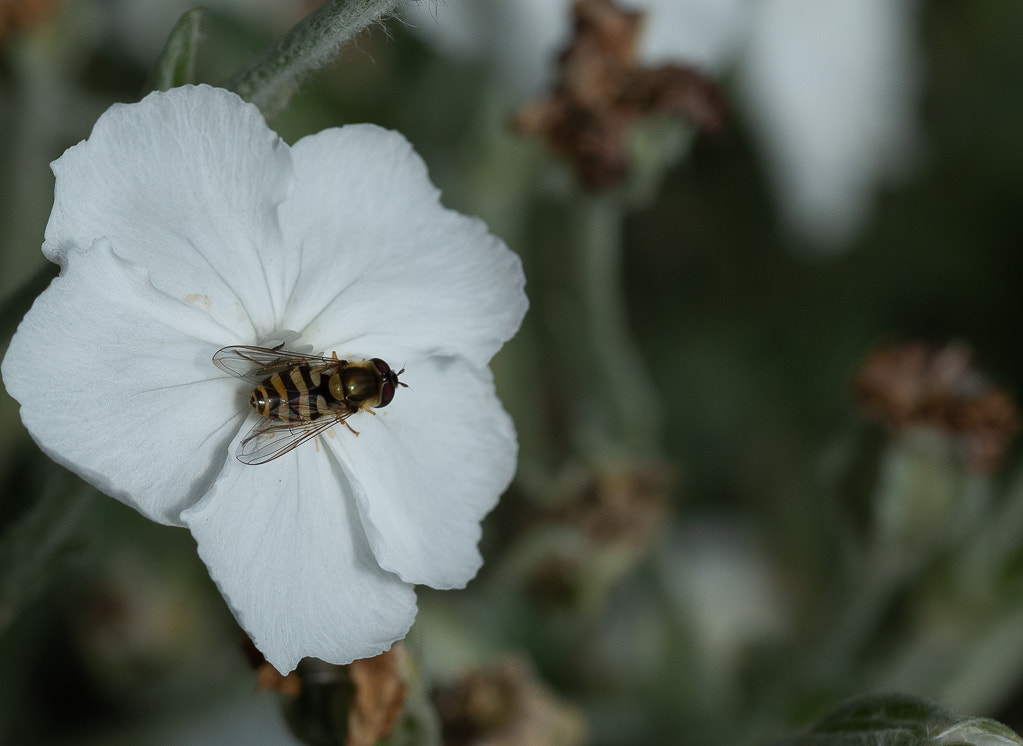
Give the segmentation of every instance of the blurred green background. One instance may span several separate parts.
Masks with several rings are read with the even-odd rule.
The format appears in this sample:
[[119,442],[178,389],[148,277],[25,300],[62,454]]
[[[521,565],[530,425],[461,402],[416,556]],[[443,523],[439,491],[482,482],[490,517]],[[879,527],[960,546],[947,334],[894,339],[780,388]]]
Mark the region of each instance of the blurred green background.
[[[623,285],[629,324],[656,395],[655,449],[623,456],[623,472],[647,478],[666,502],[647,505],[657,530],[586,545],[609,579],[580,604],[588,570],[568,569],[553,585],[534,582],[546,565],[545,542],[560,542],[559,494],[582,492],[605,472],[572,437],[573,396],[587,386],[558,356],[567,353],[555,327],[568,276],[565,193],[541,145],[517,139],[504,127],[518,102],[483,64],[445,58],[399,22],[372,29],[302,87],[287,111],[269,122],[287,140],[346,122],[369,121],[404,132],[423,156],[449,207],[482,217],[524,257],[533,307],[526,328],[495,362],[502,394],[523,438],[519,480],[485,525],[485,571],[465,592],[420,592],[421,615],[410,640],[429,679],[513,653],[527,659],[558,701],[587,717],[593,743],[716,744],[772,737],[853,693],[904,687],[1023,729],[1023,522],[1007,519],[1023,497],[1017,446],[992,476],[967,473],[953,457],[921,468],[966,501],[983,494],[962,531],[910,546],[913,559],[886,581],[873,529],[886,466],[906,445],[856,413],[849,385],[875,343],[893,337],[967,341],[992,381],[1017,396],[1023,389],[1023,347],[1019,340],[1023,223],[1023,5],[995,2],[920,2],[917,35],[923,57],[919,152],[908,175],[877,193],[875,210],[850,245],[829,252],[801,241],[782,227],[762,164],[741,116],[717,137],[698,137],[652,198],[626,215],[622,234]],[[11,743],[288,743],[277,692],[259,692],[240,649],[240,634],[202,566],[187,532],[153,525],[109,498],[91,497],[38,453],[21,426],[13,400],[0,400],[0,526],[31,546],[7,540],[4,562],[34,558],[35,588],[0,623],[0,740]],[[48,163],[86,135],[107,105],[138,99],[175,15],[113,0],[36,3],[32,14],[0,28],[0,284],[6,337],[49,277],[39,247],[53,197]],[[213,83],[224,79],[309,9],[300,3],[234,3],[212,9],[206,17],[197,79]],[[30,519],[39,500],[67,501],[68,523],[42,547]],[[50,375],[88,375],[55,349],[39,355]],[[934,521],[959,521],[965,513],[938,508]]]

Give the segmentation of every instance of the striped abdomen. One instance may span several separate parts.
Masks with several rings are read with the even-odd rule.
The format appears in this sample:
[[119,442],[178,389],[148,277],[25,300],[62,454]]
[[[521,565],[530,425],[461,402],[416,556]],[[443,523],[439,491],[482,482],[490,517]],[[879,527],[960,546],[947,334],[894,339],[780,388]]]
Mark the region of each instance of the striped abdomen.
[[331,395],[329,387],[330,375],[324,375],[323,368],[314,368],[305,364],[298,364],[288,369],[270,376],[256,387],[249,402],[260,415],[283,422],[308,422],[327,414],[336,414],[339,406],[348,409],[344,402],[340,402]]

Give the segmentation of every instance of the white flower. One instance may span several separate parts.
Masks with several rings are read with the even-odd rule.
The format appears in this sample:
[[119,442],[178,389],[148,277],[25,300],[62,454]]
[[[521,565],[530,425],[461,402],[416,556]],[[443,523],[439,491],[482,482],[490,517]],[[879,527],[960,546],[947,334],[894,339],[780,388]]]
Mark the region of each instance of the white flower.
[[[414,584],[461,588],[479,569],[480,522],[512,478],[516,454],[514,427],[496,397],[487,362],[518,327],[527,306],[520,262],[481,222],[443,208],[420,158],[400,135],[369,125],[353,125],[308,136],[290,147],[267,128],[257,109],[227,91],[199,86],[151,94],[138,104],[114,106],[99,119],[89,139],[71,148],[53,164],[57,190],[42,250],[62,271],[23,319],[3,362],[3,378],[32,437],[50,457],[155,521],[190,528],[202,557],[238,620],[274,667],[287,672],[305,655],[339,663],[377,654],[406,633],[416,613]],[[284,338],[291,329],[319,351],[350,359],[379,358],[406,369],[394,401],[373,416],[359,411],[350,419],[358,438],[343,425],[262,466],[243,465],[234,457],[239,442],[259,417],[247,402],[254,387],[217,369],[211,360],[218,348]]]
[[[916,4],[913,0],[617,0],[622,7],[647,13],[640,54],[648,65],[677,59],[719,73],[734,71],[738,108],[762,150],[779,198],[780,211],[794,231],[820,246],[840,246],[851,239],[869,214],[874,191],[886,178],[899,175],[912,159],[916,125],[915,107],[919,61],[913,34]],[[568,42],[570,0],[441,0],[436,5],[426,2],[407,4],[413,27],[457,55],[491,56],[506,79],[525,95],[535,93],[552,78],[557,50]]]

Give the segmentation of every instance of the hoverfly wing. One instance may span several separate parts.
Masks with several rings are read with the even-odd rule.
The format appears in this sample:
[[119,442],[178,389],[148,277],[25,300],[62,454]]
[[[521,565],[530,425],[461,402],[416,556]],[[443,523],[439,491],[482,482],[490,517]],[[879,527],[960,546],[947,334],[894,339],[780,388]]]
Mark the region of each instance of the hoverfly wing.
[[236,377],[255,383],[260,383],[275,373],[280,373],[297,364],[305,364],[320,366],[337,361],[332,359],[284,350],[251,346],[230,346],[219,349],[213,356],[213,362],[220,369]]
[[322,418],[314,421],[303,423],[284,423],[263,419],[255,425],[240,443],[236,455],[239,461],[248,465],[256,465],[269,462],[288,452],[332,426],[337,421],[332,418]]
[[347,418],[353,412],[347,412],[332,416],[325,416],[311,421],[299,423],[288,423],[262,418],[253,426],[240,443],[236,455],[239,461],[248,465],[256,465],[266,463],[281,456]]

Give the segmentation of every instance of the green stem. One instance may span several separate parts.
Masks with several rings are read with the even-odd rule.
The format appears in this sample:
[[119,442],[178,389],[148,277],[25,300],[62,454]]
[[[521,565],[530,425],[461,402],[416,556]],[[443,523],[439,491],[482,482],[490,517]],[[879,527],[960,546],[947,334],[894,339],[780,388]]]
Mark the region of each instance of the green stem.
[[331,61],[341,47],[369,25],[380,20],[396,8],[400,0],[328,0],[288,32],[283,38],[228,81],[226,87],[238,93],[243,98],[259,106],[266,117],[283,109],[303,78]]
[[811,679],[832,686],[841,681],[853,681],[862,673],[857,666],[893,601],[920,570],[918,564],[900,555],[891,553],[883,546],[875,545],[862,571],[848,588],[839,612],[828,627],[825,639],[812,649],[813,654],[809,662],[813,673]]
[[582,373],[594,381],[595,412],[610,413],[609,421],[601,422],[601,429],[611,430],[603,434],[613,441],[623,443],[634,453],[651,454],[657,451],[659,420],[656,395],[639,347],[630,330],[624,290],[622,244],[625,205],[621,195],[610,193],[597,195],[581,195],[576,206],[575,234],[577,245],[575,272],[582,312],[583,332],[590,369]]
[[50,465],[38,500],[20,520],[5,531],[0,539],[0,567],[5,568],[0,580],[0,633],[4,632],[27,606],[44,591],[74,546],[84,513],[95,491],[64,470]]

